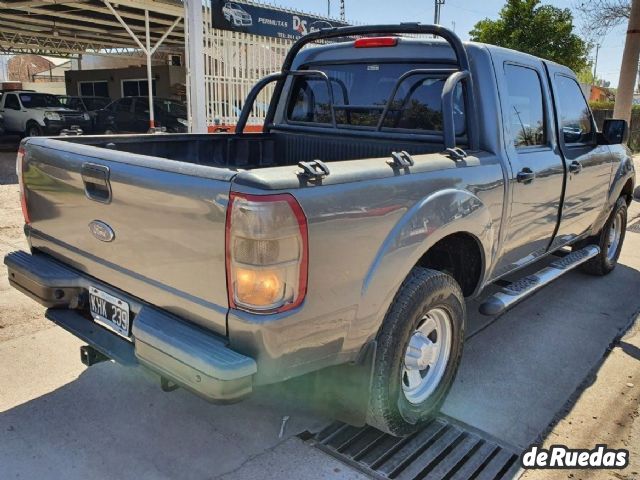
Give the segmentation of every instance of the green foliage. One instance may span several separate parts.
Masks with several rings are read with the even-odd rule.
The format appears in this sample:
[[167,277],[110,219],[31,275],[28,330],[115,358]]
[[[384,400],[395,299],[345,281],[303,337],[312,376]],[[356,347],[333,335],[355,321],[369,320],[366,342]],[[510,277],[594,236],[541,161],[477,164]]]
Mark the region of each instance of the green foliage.
[[[598,110],[609,110],[613,111],[614,107],[614,101],[592,101],[588,103],[593,111]],[[640,105],[634,104],[632,107],[632,113],[640,113]]]
[[579,71],[576,72],[577,77],[579,82],[585,84],[592,85],[596,82],[593,75],[592,66],[589,62],[589,64]]
[[547,59],[567,66],[575,71],[581,71],[588,65],[587,58],[588,46],[580,37],[573,32],[573,17],[570,10],[547,5],[542,5],[540,0],[508,0],[496,20],[485,19],[478,22],[470,33],[471,39],[475,41],[492,44],[517,50]]

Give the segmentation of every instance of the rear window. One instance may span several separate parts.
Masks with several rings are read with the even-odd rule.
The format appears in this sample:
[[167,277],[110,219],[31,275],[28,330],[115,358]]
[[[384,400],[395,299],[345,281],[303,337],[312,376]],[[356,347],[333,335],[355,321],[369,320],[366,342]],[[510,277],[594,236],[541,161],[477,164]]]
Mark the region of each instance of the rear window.
[[[332,91],[336,123],[341,128],[354,128],[375,129],[383,116],[384,110],[392,94],[393,98],[382,123],[382,128],[388,128],[440,133],[443,129],[443,121],[441,95],[447,76],[435,71],[437,67],[415,64],[385,63],[368,63],[341,65],[314,65],[304,69],[324,72],[329,80],[310,72],[308,76],[296,77],[293,82],[293,86],[287,109],[287,118],[290,123],[332,124],[331,97]],[[454,112],[457,135],[464,134],[464,104],[462,87],[459,83],[455,93]],[[406,77],[398,86],[397,93],[393,94],[394,89],[402,75],[412,70],[432,68],[433,72],[416,74]]]

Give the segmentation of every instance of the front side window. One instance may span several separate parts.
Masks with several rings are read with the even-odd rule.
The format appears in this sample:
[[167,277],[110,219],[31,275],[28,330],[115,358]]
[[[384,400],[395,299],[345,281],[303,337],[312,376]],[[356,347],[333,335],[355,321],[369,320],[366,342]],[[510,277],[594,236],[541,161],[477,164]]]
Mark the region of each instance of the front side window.
[[115,111],[120,112],[124,112],[129,113],[131,110],[132,99],[130,98],[124,98],[116,102],[114,102],[115,106]]
[[[364,63],[358,64],[324,65],[310,66],[310,70],[318,70],[326,74],[329,79],[329,83],[322,77],[312,74],[294,79],[287,109],[287,119],[291,122],[326,124],[332,123],[331,94],[333,95],[333,106],[337,126],[344,128],[354,128],[375,129],[382,118],[385,107],[393,94],[393,98],[382,122],[382,128],[443,132],[443,120],[441,95],[446,78],[437,73],[416,73],[405,78],[399,85],[395,94],[393,92],[397,82],[403,74],[412,70],[429,68],[428,66],[397,63]],[[454,115],[457,133],[461,135],[464,131],[464,98],[460,84],[455,95]]]
[[555,83],[557,91],[558,106],[560,121],[560,130],[565,143],[570,144],[578,143],[583,144],[592,143],[594,139],[594,134],[591,113],[587,103],[583,95],[579,85],[574,79],[561,75],[555,75]]
[[504,68],[508,94],[508,113],[507,117],[510,124],[511,140],[515,147],[540,146],[546,144],[544,109],[542,90],[539,75],[534,69],[522,66],[510,64],[505,64]]
[[16,110],[20,110],[20,105],[17,96],[14,94],[6,94],[5,103],[4,105],[6,109],[7,108]]

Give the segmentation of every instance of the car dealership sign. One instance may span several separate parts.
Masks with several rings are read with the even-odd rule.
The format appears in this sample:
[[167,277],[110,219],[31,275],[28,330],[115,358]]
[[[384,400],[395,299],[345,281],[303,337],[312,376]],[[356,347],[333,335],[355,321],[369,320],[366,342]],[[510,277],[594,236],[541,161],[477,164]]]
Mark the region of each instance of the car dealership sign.
[[212,24],[214,28],[241,32],[264,36],[289,39],[296,39],[308,33],[325,28],[348,25],[343,22],[332,20],[327,20],[320,17],[295,13],[270,7],[225,0],[212,0],[211,4],[212,12]]

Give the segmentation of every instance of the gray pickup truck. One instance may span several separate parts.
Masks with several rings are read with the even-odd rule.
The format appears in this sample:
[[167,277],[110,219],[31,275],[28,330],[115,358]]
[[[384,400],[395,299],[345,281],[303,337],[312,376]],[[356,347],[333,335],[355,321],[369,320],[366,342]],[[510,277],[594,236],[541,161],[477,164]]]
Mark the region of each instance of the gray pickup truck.
[[[463,347],[467,298],[477,297],[492,284],[480,307],[483,314],[497,315],[577,265],[590,274],[605,275],[615,267],[624,240],[627,210],[636,180],[630,152],[624,145],[628,126],[623,120],[608,120],[599,133],[574,73],[563,66],[511,50],[475,43],[462,43],[454,33],[439,26],[404,24],[319,30],[296,41],[279,72],[262,79],[249,94],[235,133],[33,138],[23,140],[17,159],[26,234],[31,252],[14,252],[5,257],[10,283],[48,308],[45,316],[88,343],[81,351],[87,365],[108,358],[127,365],[142,365],[159,374],[164,387],[182,386],[214,402],[235,401],[249,394],[254,386],[274,383],[336,365],[356,365],[365,377],[366,422],[398,436],[416,430],[439,408],[454,378]],[[270,84],[275,89],[262,133],[243,133],[258,94]],[[550,255],[538,272],[508,283],[503,277]]]

